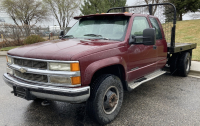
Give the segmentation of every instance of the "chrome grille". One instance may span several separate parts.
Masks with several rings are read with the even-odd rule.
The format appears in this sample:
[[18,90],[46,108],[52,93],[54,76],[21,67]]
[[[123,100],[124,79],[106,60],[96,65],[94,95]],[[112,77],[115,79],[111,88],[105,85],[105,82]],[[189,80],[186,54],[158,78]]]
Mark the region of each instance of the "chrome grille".
[[28,73],[22,73],[16,70],[14,72],[14,76],[27,80],[41,82],[43,82],[47,83],[48,81],[47,75],[43,75]]
[[21,66],[32,68],[41,69],[47,69],[47,62],[37,61],[22,59],[20,59],[14,58],[14,64]]

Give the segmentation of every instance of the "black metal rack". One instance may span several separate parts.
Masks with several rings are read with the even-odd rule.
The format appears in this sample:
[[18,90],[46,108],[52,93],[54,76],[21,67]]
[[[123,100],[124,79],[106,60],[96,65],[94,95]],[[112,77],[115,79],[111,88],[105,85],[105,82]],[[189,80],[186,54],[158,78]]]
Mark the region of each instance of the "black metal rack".
[[152,8],[155,6],[171,6],[170,10],[171,9],[172,9],[171,12],[173,12],[173,20],[172,18],[173,25],[171,29],[171,41],[170,43],[172,44],[170,44],[173,49],[175,46],[175,38],[176,22],[176,7],[171,3],[158,3],[160,4],[155,4],[141,5],[131,6],[121,7],[117,7],[111,8],[106,12],[109,13],[109,12],[117,9],[119,10],[120,8],[121,12],[127,12],[125,11],[131,8],[135,8],[148,7],[149,15],[152,15]]

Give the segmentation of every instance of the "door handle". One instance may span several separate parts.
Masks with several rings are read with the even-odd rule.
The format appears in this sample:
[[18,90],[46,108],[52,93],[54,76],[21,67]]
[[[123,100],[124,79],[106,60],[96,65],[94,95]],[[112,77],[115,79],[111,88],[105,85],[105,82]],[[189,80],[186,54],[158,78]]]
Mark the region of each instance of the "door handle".
[[153,49],[156,50],[157,48],[157,46],[155,45],[153,45]]

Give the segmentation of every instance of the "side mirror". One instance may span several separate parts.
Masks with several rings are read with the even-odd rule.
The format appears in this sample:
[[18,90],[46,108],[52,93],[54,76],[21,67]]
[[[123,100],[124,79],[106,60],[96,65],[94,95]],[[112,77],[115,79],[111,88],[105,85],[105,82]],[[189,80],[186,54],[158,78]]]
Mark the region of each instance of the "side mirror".
[[156,32],[154,28],[146,28],[148,29],[144,29],[143,32],[143,44],[146,45],[155,45],[156,39]]
[[143,41],[144,37],[143,36],[139,36],[131,35],[129,43],[132,44],[143,44]]
[[143,36],[139,36],[131,35],[129,42],[129,44],[138,44],[151,45],[155,45],[156,39],[155,29],[153,28],[146,28],[148,29],[144,29],[143,32]]
[[59,39],[61,39],[64,35],[64,30],[60,31]]
[[136,40],[135,36],[136,37],[135,35],[131,35],[129,42],[130,44],[134,44]]

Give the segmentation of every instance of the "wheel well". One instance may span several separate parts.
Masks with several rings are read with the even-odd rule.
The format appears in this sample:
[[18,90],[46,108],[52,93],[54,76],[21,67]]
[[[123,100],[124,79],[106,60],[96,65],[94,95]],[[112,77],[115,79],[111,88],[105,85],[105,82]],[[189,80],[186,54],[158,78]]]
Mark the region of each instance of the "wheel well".
[[180,59],[183,54],[188,52],[190,55],[192,59],[192,49],[191,49],[189,50],[188,50],[181,52],[170,54],[168,54],[168,59],[167,63],[170,67],[170,71],[172,74],[176,74],[177,72],[177,70],[178,72],[180,68],[179,64],[180,66]]
[[167,56],[168,60],[169,59],[167,63],[168,64],[170,64],[171,57],[176,55],[177,57],[178,55],[178,59],[180,55],[185,52],[189,52],[191,57],[192,57],[192,50],[194,49],[189,49],[191,50],[188,50],[181,52],[169,54]]
[[116,76],[120,78],[122,82],[124,89],[126,89],[125,85],[126,87],[125,76],[125,71],[123,66],[119,64],[116,65],[108,66],[100,69],[94,73],[93,78],[92,76],[91,84],[100,76],[104,74],[111,74]]

